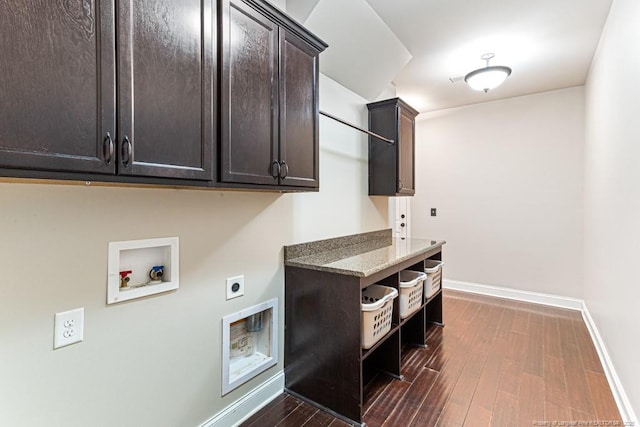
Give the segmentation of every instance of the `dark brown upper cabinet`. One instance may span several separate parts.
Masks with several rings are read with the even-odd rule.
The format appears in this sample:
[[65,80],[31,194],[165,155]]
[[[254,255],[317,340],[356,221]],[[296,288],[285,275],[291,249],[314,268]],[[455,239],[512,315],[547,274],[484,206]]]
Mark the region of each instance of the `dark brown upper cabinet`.
[[118,173],[124,175],[209,180],[213,180],[214,129],[213,125],[214,65],[214,31],[212,27],[215,7],[211,0],[120,0],[118,27],[118,56],[117,60],[118,80]]
[[114,149],[115,127],[115,84],[114,5],[108,1],[94,3],[90,1],[58,1],[6,0],[0,2],[1,23],[0,31],[0,168],[115,174],[116,161],[104,162]]
[[223,183],[255,185],[278,189],[317,189],[319,185],[318,86],[318,55],[328,46],[277,9],[262,1],[254,0],[222,0],[220,18],[221,85],[220,156],[219,180]]
[[393,145],[373,137],[369,136],[369,195],[404,196],[411,196],[415,194],[415,161],[414,157],[415,141],[415,118],[418,112],[399,98],[395,98],[368,104],[367,105],[369,112],[369,130],[386,138],[395,140]]
[[32,177],[154,183],[145,177],[213,180],[215,131],[214,127],[215,53],[215,8],[211,0],[143,0],[93,1],[85,0],[63,1],[6,0],[0,3],[0,14],[3,24],[0,30],[0,122],[0,167],[5,175]]

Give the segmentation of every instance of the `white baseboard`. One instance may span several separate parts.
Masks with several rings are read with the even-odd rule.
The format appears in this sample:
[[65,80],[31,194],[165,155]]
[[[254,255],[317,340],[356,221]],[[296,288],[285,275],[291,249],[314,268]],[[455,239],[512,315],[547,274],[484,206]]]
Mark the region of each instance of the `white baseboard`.
[[284,371],[280,372],[263,383],[230,405],[222,411],[201,425],[200,427],[223,427],[236,426],[243,422],[283,392],[284,388]]
[[583,307],[583,301],[579,299],[555,295],[534,292],[494,286],[474,283],[451,280],[443,280],[443,288],[484,295],[520,301],[557,307],[581,311]]
[[584,320],[599,357],[622,419],[630,425],[640,426],[627,396],[596,326],[584,301],[579,299],[514,289],[452,280],[443,280],[443,288],[483,295],[563,308],[581,311]]
[[629,425],[639,426],[638,421],[627,396],[610,358],[605,345],[601,337],[593,319],[586,305],[583,303],[582,315],[595,347],[602,364],[606,376],[623,421],[634,423]]

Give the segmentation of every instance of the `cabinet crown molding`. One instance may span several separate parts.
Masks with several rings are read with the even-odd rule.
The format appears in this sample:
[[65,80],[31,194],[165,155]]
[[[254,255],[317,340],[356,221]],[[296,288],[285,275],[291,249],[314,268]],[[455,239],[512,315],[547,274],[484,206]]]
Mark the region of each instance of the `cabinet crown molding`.
[[244,2],[259,10],[262,13],[266,15],[288,31],[292,32],[311,45],[320,52],[324,51],[328,46],[328,44],[314,34],[309,31],[301,24],[296,21],[274,6],[262,0],[241,0]]

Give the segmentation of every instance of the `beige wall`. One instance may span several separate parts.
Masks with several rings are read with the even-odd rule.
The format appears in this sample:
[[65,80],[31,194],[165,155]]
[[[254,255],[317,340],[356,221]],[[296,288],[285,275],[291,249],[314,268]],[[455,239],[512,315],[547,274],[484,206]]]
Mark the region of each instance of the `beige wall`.
[[[282,356],[278,365],[221,399],[221,317],[277,296],[283,308],[283,245],[315,239],[387,228],[387,200],[367,197],[367,149],[365,136],[322,117],[320,124],[321,144],[321,192],[297,194],[99,187],[5,183],[0,183],[0,381],[0,426],[86,427],[197,426],[282,369]],[[175,292],[106,307],[107,242],[165,236],[180,236],[180,289]],[[323,76],[321,80],[321,108],[366,126],[366,101]],[[85,306],[85,341],[59,350],[52,350],[54,313]],[[245,274],[245,296],[225,302],[225,277]],[[283,319],[281,311],[280,347],[282,351]]]
[[640,123],[638,115],[640,111],[640,86],[637,79],[640,74],[640,52],[637,47],[640,36],[640,3],[636,0],[614,0],[586,85],[586,115],[587,119],[585,177],[585,278],[584,293],[586,304],[592,315],[635,413],[640,416],[640,378],[637,359],[640,348],[640,311],[637,306],[640,296],[638,283],[640,259]]
[[[416,126],[416,195],[412,201],[412,236],[445,239],[446,279],[580,298],[582,278],[583,152],[584,130],[583,87],[577,87],[447,110],[420,116]],[[437,208],[437,217],[430,217],[429,208]]]

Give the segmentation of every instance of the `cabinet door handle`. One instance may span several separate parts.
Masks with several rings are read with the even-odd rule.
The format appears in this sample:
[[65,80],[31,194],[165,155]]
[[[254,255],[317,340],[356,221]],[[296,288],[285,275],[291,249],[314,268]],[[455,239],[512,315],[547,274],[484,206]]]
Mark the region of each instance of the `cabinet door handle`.
[[279,175],[280,175],[281,169],[280,163],[276,160],[274,160],[272,164],[272,167],[271,174],[274,179],[278,179]]
[[280,164],[280,177],[281,179],[285,179],[287,177],[288,173],[288,166],[286,162],[285,161],[281,161]]
[[129,166],[131,162],[132,158],[132,144],[128,136],[123,137],[122,148],[122,162],[125,167]]
[[112,161],[114,152],[114,145],[113,140],[109,132],[107,132],[107,134],[103,142],[103,152],[104,160],[106,165],[110,165]]
[[399,180],[398,183],[398,190],[400,190],[404,188],[403,185],[403,184],[402,180]]

